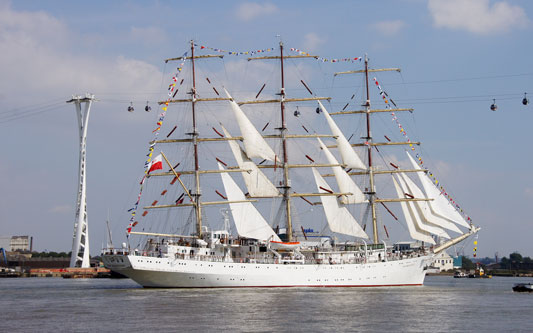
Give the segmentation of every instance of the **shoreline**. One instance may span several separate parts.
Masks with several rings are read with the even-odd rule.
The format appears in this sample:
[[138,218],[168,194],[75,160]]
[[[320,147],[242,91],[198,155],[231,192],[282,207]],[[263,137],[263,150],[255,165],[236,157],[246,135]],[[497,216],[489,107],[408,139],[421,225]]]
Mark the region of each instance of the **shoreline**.
[[37,277],[51,277],[74,278],[108,278],[112,277],[112,273],[109,269],[103,268],[99,268],[92,267],[90,268],[33,268],[28,271],[23,272],[12,270],[7,271],[7,270],[0,273],[0,278],[14,278]]

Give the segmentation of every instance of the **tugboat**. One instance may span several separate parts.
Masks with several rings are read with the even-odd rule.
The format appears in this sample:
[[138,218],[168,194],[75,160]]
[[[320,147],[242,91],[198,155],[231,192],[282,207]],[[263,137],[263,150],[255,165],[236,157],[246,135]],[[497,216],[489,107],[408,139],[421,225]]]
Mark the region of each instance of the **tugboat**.
[[478,265],[474,272],[475,273],[470,273],[468,276],[468,278],[492,278],[492,275],[488,274],[485,274],[485,272],[483,268],[479,265]]

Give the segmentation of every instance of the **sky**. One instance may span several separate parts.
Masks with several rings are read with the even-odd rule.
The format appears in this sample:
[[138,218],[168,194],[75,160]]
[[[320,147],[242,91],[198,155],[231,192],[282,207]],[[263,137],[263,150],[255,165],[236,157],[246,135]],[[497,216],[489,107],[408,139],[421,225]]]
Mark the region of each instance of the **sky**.
[[[533,105],[524,106],[521,102],[525,92],[533,94],[533,77],[530,36],[532,32],[533,3],[525,0],[465,0],[313,1],[92,1],[90,5],[81,1],[0,1],[0,153],[0,235],[29,235],[34,237],[34,250],[67,251],[71,250],[77,187],[78,163],[78,130],[74,106],[64,103],[75,94],[93,93],[99,101],[93,104],[89,120],[87,150],[87,197],[91,254],[98,255],[105,238],[105,222],[109,216],[116,242],[122,241],[129,221],[128,210],[137,197],[146,152],[158,114],[156,102],[164,97],[175,63],[164,64],[164,59],[182,56],[193,39],[200,45],[232,51],[245,51],[278,47],[280,35],[286,48],[295,48],[329,59],[368,55],[372,68],[401,67],[401,74],[379,74],[380,83],[392,98],[405,107],[414,107],[416,112],[401,117],[411,140],[423,142],[420,154],[459,204],[482,230],[479,235],[477,252],[479,257],[507,256],[514,251],[533,256],[533,244],[529,231],[533,223],[529,207],[533,202],[532,155],[530,129],[533,118]],[[361,88],[361,78],[332,78],[332,72],[362,68],[360,63],[321,63],[314,60],[303,65],[289,65],[322,94],[334,95],[330,108],[341,109],[351,95],[350,89]],[[221,79],[239,97],[254,96],[260,87],[263,73],[272,74],[272,65],[247,66],[243,57],[225,56],[222,68],[208,67],[205,73]],[[471,256],[473,244],[471,239],[465,243],[464,253]],[[149,113],[142,111],[148,100],[154,110]],[[402,239],[401,228],[392,226],[392,230]],[[494,98],[498,108],[495,112],[489,110]],[[129,105],[135,106],[135,113],[126,112]],[[247,81],[229,80],[246,76]]]

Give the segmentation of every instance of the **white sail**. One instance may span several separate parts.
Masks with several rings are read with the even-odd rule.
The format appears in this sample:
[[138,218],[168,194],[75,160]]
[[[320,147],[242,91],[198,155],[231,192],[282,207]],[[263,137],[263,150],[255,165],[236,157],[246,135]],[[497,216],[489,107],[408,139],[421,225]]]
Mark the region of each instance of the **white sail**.
[[365,170],[367,169],[366,165],[362,162],[360,158],[354,150],[339,128],[329,114],[323,105],[319,100],[318,103],[324,114],[331,130],[332,134],[336,136],[337,146],[341,155],[343,162],[348,168],[352,168],[356,169]]
[[[436,244],[435,243],[431,236],[426,232],[417,229],[416,225],[412,218],[412,210],[411,210],[408,202],[400,202],[401,206],[403,212],[410,236],[414,239],[422,241],[427,243]],[[398,197],[401,198],[405,198],[404,192],[400,187],[394,177],[392,178]]]
[[[246,170],[242,175],[249,194],[252,197],[273,197],[280,196],[280,192],[250,158],[246,154],[240,146],[235,140],[228,140],[232,152],[240,169]],[[232,137],[223,125],[222,130],[227,138],[232,138]]]
[[266,159],[271,161],[275,161],[275,153],[267,143],[248,118],[239,106],[233,99],[226,89],[223,89],[230,100],[230,104],[240,129],[246,154],[250,158],[257,158]]
[[[446,239],[452,238],[443,230],[443,228],[432,221],[429,214],[426,214],[425,207],[429,212],[429,208],[424,206],[425,203],[427,206],[427,201],[415,201],[411,203],[411,207],[416,211],[417,219],[420,224],[420,228],[433,234]],[[400,185],[405,186],[406,192],[412,195],[416,198],[425,198],[420,190],[409,177],[403,173],[399,173],[398,176],[404,182]]]
[[[430,223],[449,230],[453,231],[457,233],[462,233],[460,229],[456,225],[441,217],[437,215],[433,214],[427,201],[416,201],[414,203],[420,211],[423,222]],[[400,173],[400,175],[404,180],[412,195],[417,198],[427,198],[421,189],[404,173]]]
[[[332,232],[335,232],[347,235],[368,239],[369,237],[349,212],[346,207],[340,206],[335,196],[320,196],[328,224]],[[329,186],[320,174],[314,167],[312,169],[319,193],[328,193],[325,189],[332,191]]]
[[[469,228],[471,227],[465,220],[461,214],[456,210],[448,200],[431,180],[426,173],[418,172],[417,173],[428,198],[433,198],[434,200],[428,203],[430,207],[435,214],[464,227]],[[419,165],[415,161],[409,153],[407,154],[412,164],[415,169],[421,169]]]
[[[256,239],[264,241],[270,240],[281,241],[273,230],[255,207],[249,202],[244,202],[240,203],[231,203],[229,204],[237,231],[239,236]],[[228,173],[223,172],[221,175],[228,201],[241,201],[246,200],[244,194]],[[219,169],[224,171],[224,167],[218,162]]]
[[[421,230],[425,232],[445,238],[449,239],[450,237],[442,228],[429,224],[424,223],[422,219],[421,215],[414,202],[407,202],[411,215],[413,221],[418,230]],[[404,192],[403,198],[405,198],[405,193],[409,193],[409,189],[404,181],[401,177],[397,177],[401,188]]]
[[[340,192],[345,193],[352,193],[349,195],[345,195],[341,197],[341,202],[344,204],[352,204],[368,202],[362,192],[349,175],[339,166],[333,166],[332,169],[339,187]],[[338,164],[338,162],[334,156],[319,138],[317,138],[321,148],[324,152],[330,164]]]

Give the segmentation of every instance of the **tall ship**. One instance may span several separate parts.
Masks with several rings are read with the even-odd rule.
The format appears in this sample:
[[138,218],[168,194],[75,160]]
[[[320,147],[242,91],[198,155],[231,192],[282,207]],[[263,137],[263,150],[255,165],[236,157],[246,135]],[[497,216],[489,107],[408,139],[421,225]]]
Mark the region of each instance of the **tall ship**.
[[[360,102],[355,110],[335,106],[330,98],[317,96],[312,85],[298,75],[303,67],[294,66],[295,61],[323,59],[296,49],[286,49],[280,40],[279,48],[238,53],[203,46],[191,40],[190,49],[183,56],[165,60],[178,65],[168,87],[167,96],[162,100],[153,139],[150,143],[137,201],[131,209],[126,241],[120,249],[108,244],[101,256],[106,267],[132,279],[144,287],[208,288],[245,287],[349,287],[416,286],[424,283],[427,268],[435,255],[480,231],[436,181],[414,149],[421,143],[408,140],[396,114],[414,109],[400,108],[387,95],[372,73],[400,70],[396,68],[370,69],[368,57],[345,59],[358,64],[361,69],[335,73],[335,76],[350,74],[361,76]],[[217,76],[236,68],[237,74],[248,71],[258,60],[267,75],[257,76],[253,93],[231,90],[232,85],[246,90],[250,83],[244,80],[234,85],[228,82],[217,82]],[[392,140],[390,132],[380,141],[372,133],[374,115],[389,113],[400,127],[400,140]],[[399,222],[411,239],[420,245],[414,249],[405,249],[391,242],[383,220],[387,217]],[[204,70],[199,67],[237,53],[247,59],[236,64],[225,64],[224,71]],[[372,108],[370,86],[375,86],[384,108]],[[394,158],[389,158],[384,152],[388,149],[404,149]],[[397,217],[393,210],[402,211],[403,219]]]

